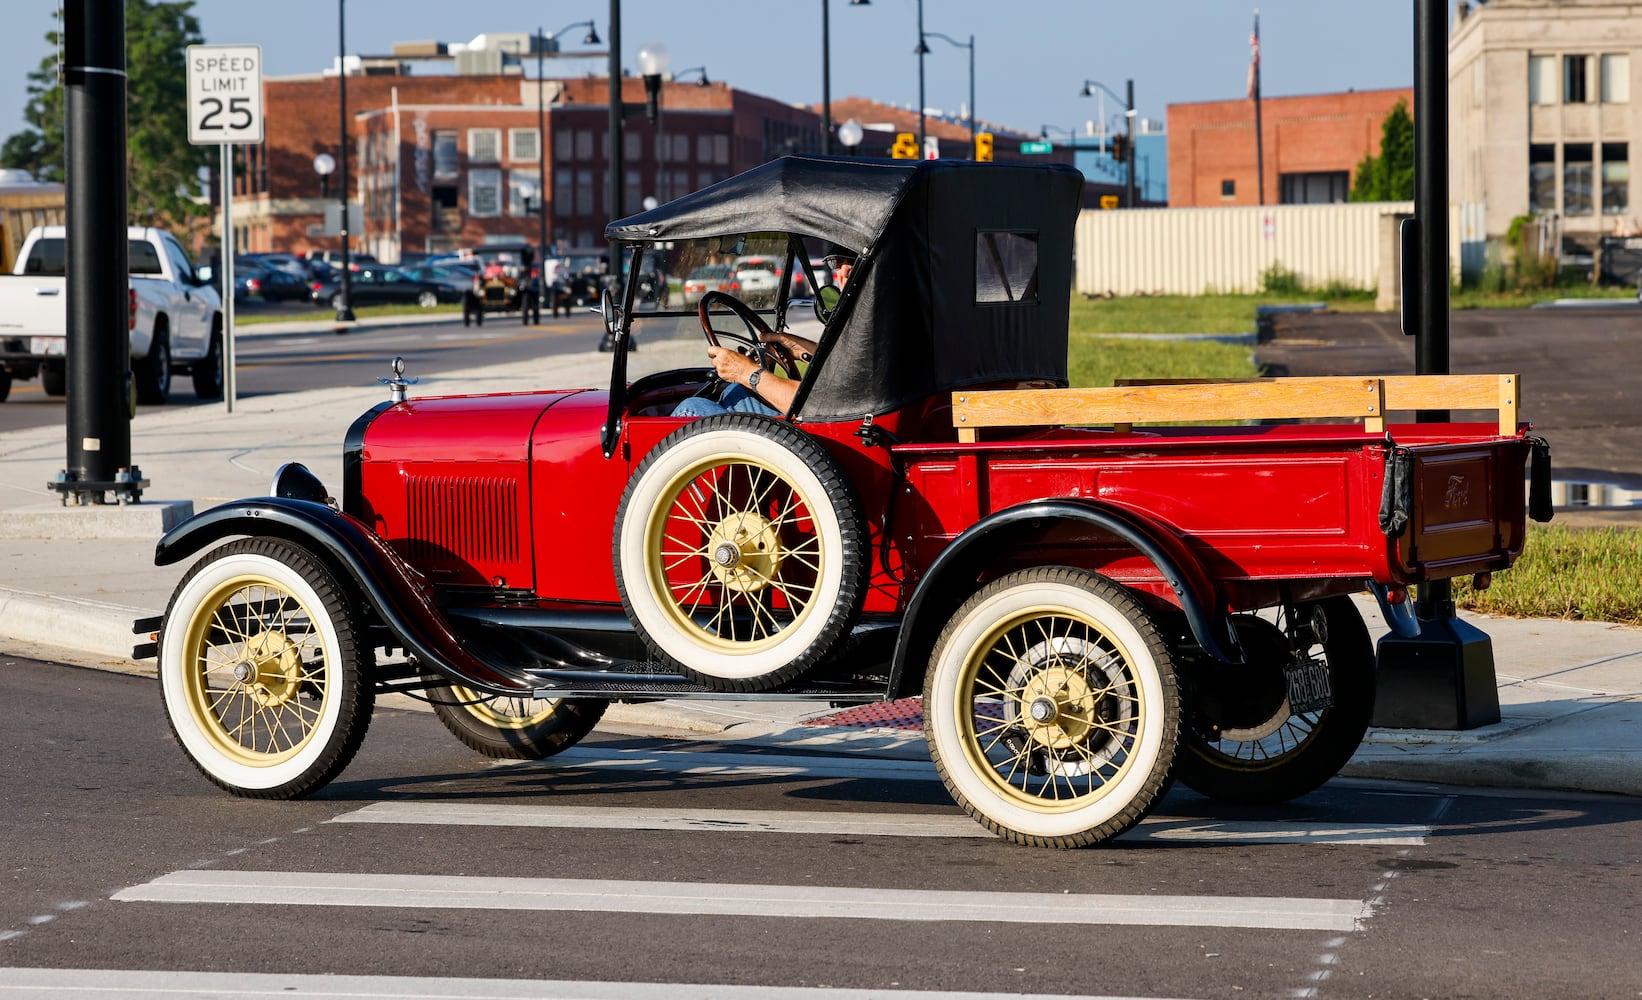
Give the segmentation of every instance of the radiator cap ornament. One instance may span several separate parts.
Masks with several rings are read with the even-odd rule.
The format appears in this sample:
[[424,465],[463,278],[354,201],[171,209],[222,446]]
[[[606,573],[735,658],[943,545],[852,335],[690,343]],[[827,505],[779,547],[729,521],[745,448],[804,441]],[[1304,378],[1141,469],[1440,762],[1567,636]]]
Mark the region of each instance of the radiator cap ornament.
[[419,379],[414,378],[406,380],[403,376],[405,366],[404,359],[396,355],[391,361],[392,376],[388,378],[378,378],[379,382],[389,387],[390,393],[390,402],[399,403],[406,401],[408,387],[418,383]]

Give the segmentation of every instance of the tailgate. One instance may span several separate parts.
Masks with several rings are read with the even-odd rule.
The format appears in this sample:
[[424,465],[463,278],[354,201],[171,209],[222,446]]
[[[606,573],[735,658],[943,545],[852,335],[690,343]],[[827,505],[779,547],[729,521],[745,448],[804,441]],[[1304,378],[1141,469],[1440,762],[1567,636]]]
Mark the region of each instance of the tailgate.
[[1524,438],[1496,439],[1466,443],[1416,444],[1397,450],[1390,461],[1401,464],[1407,487],[1408,528],[1397,541],[1397,566],[1410,583],[1509,568],[1522,550],[1526,517],[1524,468],[1531,446]]
[[61,354],[66,330],[67,303],[66,298],[66,279],[60,276],[0,275],[0,354]]

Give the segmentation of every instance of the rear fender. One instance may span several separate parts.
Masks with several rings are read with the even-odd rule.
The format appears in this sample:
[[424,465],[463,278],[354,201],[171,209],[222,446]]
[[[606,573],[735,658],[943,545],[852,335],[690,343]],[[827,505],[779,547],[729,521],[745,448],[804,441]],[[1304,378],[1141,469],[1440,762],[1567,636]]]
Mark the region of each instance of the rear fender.
[[1226,616],[1215,611],[1213,582],[1195,555],[1168,529],[1132,512],[1088,500],[1053,500],[1026,503],[997,512],[971,526],[941,551],[921,580],[904,617],[891,668],[890,689],[892,699],[918,694],[923,671],[918,666],[927,660],[948,617],[974,589],[978,579],[1001,549],[1014,550],[1059,524],[1074,523],[1100,528],[1127,542],[1153,563],[1175,594],[1197,643],[1209,655],[1227,664],[1242,664],[1242,653]]
[[530,693],[538,686],[527,673],[481,656],[455,633],[415,572],[381,539],[354,517],[312,500],[271,497],[236,501],[213,508],[182,523],[163,536],[156,546],[155,563],[162,566],[177,563],[226,538],[242,536],[278,538],[301,546],[322,560],[363,601],[410,655],[464,686],[490,694]]

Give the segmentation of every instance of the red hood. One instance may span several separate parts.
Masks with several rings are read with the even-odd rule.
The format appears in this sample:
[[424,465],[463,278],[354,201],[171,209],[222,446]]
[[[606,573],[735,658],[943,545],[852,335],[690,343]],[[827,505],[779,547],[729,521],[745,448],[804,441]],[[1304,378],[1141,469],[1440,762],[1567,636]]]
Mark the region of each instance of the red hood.
[[586,389],[560,391],[415,398],[386,409],[371,423],[365,435],[363,458],[367,462],[426,461],[455,457],[478,462],[523,462],[529,458],[532,433],[542,413]]

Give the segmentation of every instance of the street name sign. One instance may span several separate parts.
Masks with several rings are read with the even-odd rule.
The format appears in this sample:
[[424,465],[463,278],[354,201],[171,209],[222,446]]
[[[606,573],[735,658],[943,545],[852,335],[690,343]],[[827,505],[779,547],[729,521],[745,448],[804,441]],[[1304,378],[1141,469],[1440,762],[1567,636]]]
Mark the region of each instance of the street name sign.
[[1020,143],[1020,153],[1025,154],[1046,154],[1053,152],[1053,146],[1050,142],[1044,141],[1025,141]]
[[262,64],[260,44],[242,45],[192,45],[187,47],[187,101],[189,142],[196,145],[259,144],[264,142]]

